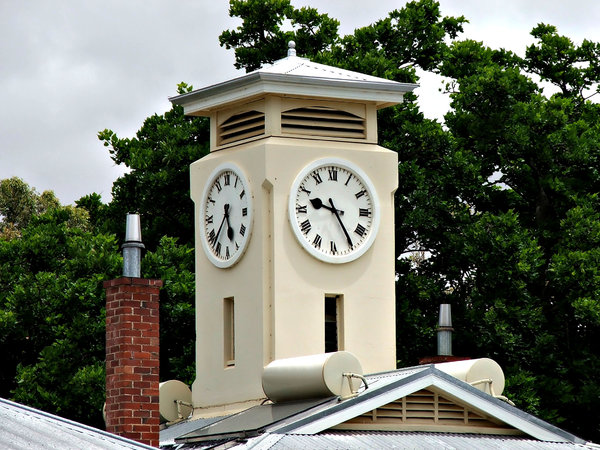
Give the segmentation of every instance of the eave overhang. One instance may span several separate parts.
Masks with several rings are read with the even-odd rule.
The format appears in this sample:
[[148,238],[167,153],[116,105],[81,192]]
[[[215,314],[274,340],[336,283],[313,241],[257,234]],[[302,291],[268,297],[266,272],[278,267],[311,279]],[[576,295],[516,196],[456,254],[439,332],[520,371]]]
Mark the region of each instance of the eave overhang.
[[273,73],[262,71],[256,71],[241,77],[184,94],[169,98],[173,104],[183,106],[185,115],[208,116],[214,109],[226,107],[241,101],[250,101],[270,94],[282,96],[304,97],[374,103],[378,109],[394,105],[402,102],[405,93],[413,91],[419,85],[415,84],[394,82],[389,80],[375,81],[340,79],[289,74]]

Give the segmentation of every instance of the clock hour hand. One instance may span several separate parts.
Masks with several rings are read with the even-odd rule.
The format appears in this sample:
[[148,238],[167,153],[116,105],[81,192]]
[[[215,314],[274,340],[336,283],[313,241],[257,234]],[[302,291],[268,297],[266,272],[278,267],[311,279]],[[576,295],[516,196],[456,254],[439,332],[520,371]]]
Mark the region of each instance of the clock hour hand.
[[316,209],[324,208],[334,213],[336,213],[342,215],[345,213],[341,210],[337,210],[324,204],[323,203],[320,198],[315,198],[309,200],[312,206]]
[[227,211],[224,218],[226,219],[227,225],[227,236],[230,241],[232,241],[234,236],[234,230],[230,223],[229,218],[229,212]]
[[353,244],[351,239],[341,219],[337,209],[335,207],[331,198],[329,198],[329,202],[331,206],[331,210],[332,210],[337,219],[340,224],[343,231],[346,237],[348,243],[351,249],[353,246]]

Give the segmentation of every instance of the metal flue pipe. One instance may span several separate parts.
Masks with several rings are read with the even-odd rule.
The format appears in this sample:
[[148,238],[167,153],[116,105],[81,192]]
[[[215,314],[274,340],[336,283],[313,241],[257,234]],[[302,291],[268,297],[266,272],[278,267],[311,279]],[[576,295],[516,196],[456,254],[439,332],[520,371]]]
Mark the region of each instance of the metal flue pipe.
[[140,218],[139,214],[132,214],[128,213],[126,220],[126,233],[125,240],[122,246],[123,256],[123,277],[141,278],[141,251],[144,247],[142,242]]
[[439,312],[439,324],[437,334],[437,341],[438,355],[448,356],[452,356],[452,334],[454,330],[452,327],[451,312],[451,304],[441,304]]

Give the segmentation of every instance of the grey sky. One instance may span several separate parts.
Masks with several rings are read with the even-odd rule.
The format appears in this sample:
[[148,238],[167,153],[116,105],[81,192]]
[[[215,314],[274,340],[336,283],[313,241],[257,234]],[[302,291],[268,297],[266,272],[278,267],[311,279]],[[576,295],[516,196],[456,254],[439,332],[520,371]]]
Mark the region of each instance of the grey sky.
[[[184,81],[198,88],[240,75],[233,69],[233,52],[220,48],[217,38],[221,31],[238,25],[237,21],[228,17],[228,0],[59,0],[51,2],[43,0],[0,0],[0,179],[18,175],[39,191],[51,189],[65,205],[91,192],[99,192],[105,202],[109,201],[112,182],[124,171],[111,161],[107,150],[96,137],[98,131],[108,127],[122,137],[132,137],[148,116],[170,109],[168,97],[174,95],[177,83]],[[600,2],[593,0],[544,0],[440,0],[444,15],[463,15],[470,21],[463,36],[480,40],[493,47],[502,47],[521,52],[532,40],[528,34],[539,21],[556,25],[561,33],[578,42],[585,38],[600,42]],[[392,9],[402,7],[405,1],[378,0],[367,2],[360,0],[291,0],[295,6],[311,5],[340,21],[342,35],[386,16]],[[441,81],[426,76],[421,82],[419,93],[424,111],[431,117],[440,117],[448,102],[437,93]]]

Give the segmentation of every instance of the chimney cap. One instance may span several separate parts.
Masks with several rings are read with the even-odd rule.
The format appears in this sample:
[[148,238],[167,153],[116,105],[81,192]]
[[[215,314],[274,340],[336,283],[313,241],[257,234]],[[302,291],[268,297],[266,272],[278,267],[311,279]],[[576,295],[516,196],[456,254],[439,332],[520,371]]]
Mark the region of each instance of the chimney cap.
[[126,229],[124,243],[121,248],[134,247],[144,248],[142,241],[140,215],[136,213],[127,213],[126,220]]

